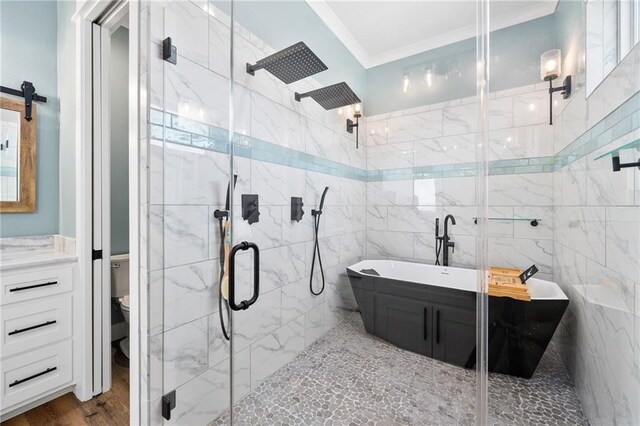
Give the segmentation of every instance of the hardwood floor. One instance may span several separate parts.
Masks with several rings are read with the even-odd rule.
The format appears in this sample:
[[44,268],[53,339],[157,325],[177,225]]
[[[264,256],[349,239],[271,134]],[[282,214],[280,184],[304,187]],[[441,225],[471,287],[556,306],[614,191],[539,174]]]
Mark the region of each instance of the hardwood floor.
[[114,356],[112,372],[112,386],[110,390],[84,403],[78,400],[73,393],[69,393],[6,421],[0,425],[4,426],[82,425],[99,425],[112,426],[129,425],[129,368],[123,365],[126,359],[118,350]]

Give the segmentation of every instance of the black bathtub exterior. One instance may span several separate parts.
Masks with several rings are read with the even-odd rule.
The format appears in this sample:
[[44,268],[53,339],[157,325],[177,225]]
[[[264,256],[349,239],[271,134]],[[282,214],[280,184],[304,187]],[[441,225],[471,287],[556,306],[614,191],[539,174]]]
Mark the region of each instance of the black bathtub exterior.
[[[457,289],[408,282],[356,272],[348,269],[347,273],[367,332],[402,348],[446,362],[468,368],[474,368],[476,359],[476,293]],[[568,305],[568,300],[534,300],[527,302],[501,297],[489,297],[489,337],[488,370],[492,372],[527,378],[531,378]]]

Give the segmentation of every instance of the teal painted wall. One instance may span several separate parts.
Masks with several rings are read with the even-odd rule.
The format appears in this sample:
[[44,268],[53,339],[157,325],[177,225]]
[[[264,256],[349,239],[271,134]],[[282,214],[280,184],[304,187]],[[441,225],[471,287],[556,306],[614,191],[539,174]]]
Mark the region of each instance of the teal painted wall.
[[60,109],[59,113],[60,127],[59,131],[60,139],[59,155],[60,173],[60,204],[59,208],[60,214],[60,220],[59,233],[74,238],[76,230],[76,189],[75,185],[76,173],[75,145],[76,121],[76,49],[75,22],[70,21],[76,9],[76,1],[67,0],[58,2],[58,88],[60,100]]
[[9,213],[0,214],[0,237],[57,234],[59,229],[59,133],[58,122],[59,104],[57,82],[57,3],[52,1],[0,1],[0,85],[19,88],[23,80],[32,81],[39,95],[47,96],[47,104],[37,103],[36,158],[36,211],[32,213]]
[[128,187],[129,183],[128,164],[128,73],[129,33],[126,28],[120,27],[111,37],[111,48],[110,79],[111,89],[110,93],[111,133],[111,238],[111,254],[122,254],[129,253],[129,196]]
[[[475,38],[472,38],[375,67],[367,70],[367,102],[364,106],[365,115],[373,115],[436,103],[476,95],[476,51]],[[490,36],[490,91],[497,91],[540,82],[539,75],[539,59],[541,53],[556,47],[556,38],[553,14],[541,18],[492,32]],[[460,74],[455,73],[447,78],[435,77],[432,88],[418,87],[418,78],[413,71],[423,70],[425,66],[435,65],[436,69],[454,61]],[[406,94],[402,89],[403,73],[408,70],[411,74],[413,86]]]

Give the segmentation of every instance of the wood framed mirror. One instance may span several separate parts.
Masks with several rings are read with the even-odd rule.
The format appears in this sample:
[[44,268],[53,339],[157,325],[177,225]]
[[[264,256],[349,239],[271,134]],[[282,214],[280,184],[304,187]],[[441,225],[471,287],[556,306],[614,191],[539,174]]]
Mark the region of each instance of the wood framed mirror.
[[0,213],[22,213],[35,211],[36,199],[36,106],[32,104],[31,121],[25,119],[25,107],[24,100],[12,99],[0,97]]

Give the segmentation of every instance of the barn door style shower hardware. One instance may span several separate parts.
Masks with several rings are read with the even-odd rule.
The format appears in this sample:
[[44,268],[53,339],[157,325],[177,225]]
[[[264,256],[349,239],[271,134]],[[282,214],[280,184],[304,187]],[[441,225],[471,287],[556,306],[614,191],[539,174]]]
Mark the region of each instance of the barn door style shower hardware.
[[27,81],[23,81],[20,90],[10,88],[4,86],[0,86],[0,92],[8,94],[25,98],[25,120],[30,121],[32,120],[32,105],[33,101],[45,103],[47,102],[47,98],[39,95],[35,92],[35,88],[32,83]]

